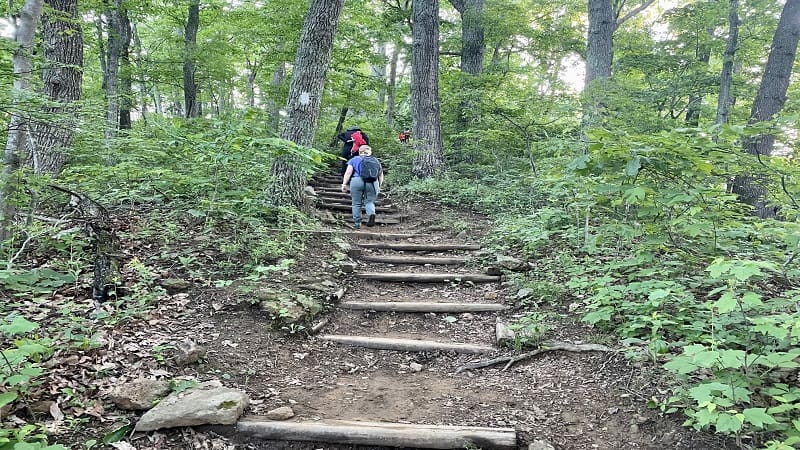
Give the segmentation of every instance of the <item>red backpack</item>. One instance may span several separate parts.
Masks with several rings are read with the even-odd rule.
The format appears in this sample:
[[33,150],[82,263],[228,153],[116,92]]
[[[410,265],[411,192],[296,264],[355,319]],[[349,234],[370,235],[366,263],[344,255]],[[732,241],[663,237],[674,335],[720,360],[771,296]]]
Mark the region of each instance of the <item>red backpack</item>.
[[361,146],[367,144],[366,140],[363,137],[360,131],[356,131],[352,133],[351,138],[353,142],[352,148],[351,150],[351,154],[356,154]]

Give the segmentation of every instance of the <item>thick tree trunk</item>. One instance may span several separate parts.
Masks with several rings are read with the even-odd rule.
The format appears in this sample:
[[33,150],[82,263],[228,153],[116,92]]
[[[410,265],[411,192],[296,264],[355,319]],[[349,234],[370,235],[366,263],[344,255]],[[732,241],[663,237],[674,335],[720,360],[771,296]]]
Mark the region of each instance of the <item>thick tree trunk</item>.
[[[461,15],[462,27],[461,70],[463,78],[461,84],[461,99],[456,124],[456,131],[461,133],[480,123],[481,102],[482,103],[480,86],[475,86],[472,81],[482,73],[485,50],[483,16],[484,0],[450,0],[451,3]],[[464,137],[459,137],[454,143],[456,150],[461,150],[465,142]]]
[[119,17],[120,35],[121,41],[119,83],[119,129],[124,130],[131,129],[132,125],[131,116],[131,111],[133,104],[132,79],[132,67],[130,61],[130,47],[132,34],[130,20],[126,9],[121,9]]
[[270,84],[272,91],[267,101],[269,116],[269,121],[272,130],[276,133],[278,132],[280,124],[280,109],[276,100],[277,94],[280,90],[286,76],[286,62],[280,62],[273,73]]
[[400,49],[399,45],[395,43],[392,48],[389,64],[389,73],[387,83],[388,94],[386,108],[386,118],[387,124],[390,128],[394,128],[394,118],[396,103],[397,68]]
[[611,76],[611,70],[613,58],[613,34],[615,27],[614,13],[611,0],[588,0],[588,9],[589,28],[587,38],[586,67],[584,90],[584,101],[582,121],[582,130],[584,131],[598,124],[603,116],[606,103],[604,93],[604,85]]
[[338,135],[343,132],[344,127],[344,123],[346,119],[349,109],[347,105],[348,101],[340,110],[339,119],[338,117],[336,128],[329,147],[333,148],[337,147],[339,140]]
[[196,54],[196,41],[199,24],[199,12],[200,0],[192,0],[189,6],[187,22],[186,22],[184,38],[183,73],[183,84],[185,111],[186,117],[192,118],[201,116],[200,106],[197,98],[198,90],[195,78]]
[[720,124],[727,123],[728,121],[733,98],[732,95],[732,87],[734,60],[738,44],[738,29],[739,25],[738,6],[738,0],[730,0],[729,13],[729,34],[726,41],[726,46],[720,78],[720,89],[718,98],[717,111],[715,123]]
[[387,83],[386,62],[386,57],[387,47],[385,43],[381,43],[379,46],[378,52],[382,57],[379,64],[370,64],[372,75],[381,82],[375,84],[382,87],[379,87],[376,94],[376,100],[384,107],[386,100],[386,88]]
[[613,56],[613,35],[615,24],[611,0],[588,0],[588,9],[589,27],[587,41],[585,88],[589,87],[592,82],[597,79],[606,79],[611,77],[611,71]]
[[71,145],[74,131],[77,127],[78,110],[73,103],[81,98],[83,57],[83,42],[81,24],[78,14],[78,0],[47,0],[48,10],[42,19],[43,52],[45,61],[42,74],[43,92],[51,102],[44,108],[44,112],[49,118],[47,122],[41,121],[32,124],[32,135],[30,153],[33,158],[34,173],[41,174],[59,175],[66,161],[68,149]]
[[[334,39],[339,18],[344,0],[312,0],[304,25],[295,59],[291,83],[286,106],[287,116],[281,137],[300,145],[310,147],[313,143],[320,111],[325,78],[330,62]],[[300,166],[300,162],[287,153],[277,158],[272,167],[271,174],[273,178],[270,191],[272,204],[302,206],[302,190],[305,183],[305,174]]]
[[108,20],[108,44],[106,58],[106,70],[104,80],[106,88],[106,139],[109,140],[116,136],[120,120],[120,63],[126,42],[130,41],[130,37],[125,35],[130,30],[123,25],[126,15],[125,11],[124,0],[113,0],[106,13]]
[[127,11],[124,8],[120,13],[119,21],[121,41],[119,80],[119,121],[118,125],[119,129],[131,129],[132,125],[131,118],[131,110],[133,106],[132,79],[132,69],[130,61],[131,26]]
[[[782,12],[773,40],[762,81],[751,111],[750,123],[755,123],[772,120],[784,106],[800,37],[800,0],[787,0]],[[765,175],[737,175],[732,182],[732,191],[738,195],[741,201],[753,206],[757,215],[763,218],[777,217],[777,208],[768,204],[768,189],[766,185]],[[764,134],[748,139],[744,145],[744,151],[754,155],[770,155],[775,141],[775,136],[771,134]]]
[[[21,159],[20,155],[28,138],[28,121],[23,115],[12,113],[9,122],[6,147],[4,153],[2,173],[0,171],[0,242],[5,241],[11,237],[14,217],[16,213],[16,206],[13,198],[17,188],[17,182],[14,176],[19,167]],[[14,75],[12,98],[13,104],[17,107],[24,97],[30,94],[33,66],[31,58],[37,26],[42,12],[43,0],[27,0],[19,14],[14,33],[14,38],[16,46],[12,59]]]
[[411,101],[413,113],[413,129],[414,137],[413,144],[415,152],[412,169],[413,174],[420,178],[428,178],[434,176],[444,164],[443,145],[441,131],[438,84],[439,64],[439,33],[438,0],[422,1],[413,2],[412,9],[413,20],[412,43],[413,47],[412,63]]

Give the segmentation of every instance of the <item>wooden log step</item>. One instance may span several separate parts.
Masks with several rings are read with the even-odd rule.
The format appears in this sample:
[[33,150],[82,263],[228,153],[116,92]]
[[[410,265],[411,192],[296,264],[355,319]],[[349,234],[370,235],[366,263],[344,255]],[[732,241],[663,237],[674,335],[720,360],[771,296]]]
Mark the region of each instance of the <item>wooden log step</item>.
[[403,251],[427,251],[432,252],[458,250],[479,250],[482,246],[474,244],[425,244],[403,243],[389,243],[378,242],[374,243],[359,243],[358,245],[363,248],[381,249],[385,249]]
[[355,239],[408,239],[425,237],[428,235],[416,234],[388,233],[377,232],[361,231],[347,233],[348,237]]
[[431,312],[438,313],[489,312],[503,311],[510,307],[502,304],[490,303],[441,303],[419,302],[367,302],[349,301],[339,303],[339,307],[351,310],[364,310],[394,312],[414,312],[427,313]]
[[379,281],[432,283],[439,282],[469,281],[474,282],[499,282],[502,277],[483,274],[471,273],[429,273],[407,272],[360,272],[353,274],[358,278]]
[[[378,214],[375,221],[376,225],[397,225],[401,223],[401,219],[397,216],[387,216],[383,214]],[[351,214],[337,216],[339,218],[348,222],[348,223],[352,223],[352,216]],[[365,226],[367,219],[367,217],[362,213],[362,226]]]
[[475,354],[493,353],[497,350],[491,346],[463,343],[453,343],[425,340],[360,336],[334,335],[321,335],[320,339],[346,345],[381,350],[405,351],[410,352],[439,351],[450,351],[458,353]]
[[[333,203],[351,205],[351,199],[349,193],[346,197],[344,196],[339,197],[335,196],[318,196],[317,200],[324,203]],[[376,205],[384,206],[388,206],[391,202],[387,199],[383,198],[378,198],[375,202]]]
[[363,261],[372,262],[391,264],[408,264],[423,265],[427,264],[438,265],[463,265],[467,262],[465,257],[425,257],[419,256],[379,255],[367,255],[363,254],[358,258]]
[[[320,207],[332,210],[343,211],[351,211],[352,205],[323,203],[318,206]],[[376,206],[376,212],[381,213],[393,212],[397,212],[397,208],[393,207],[385,206]]]
[[265,440],[319,442],[331,444],[374,446],[383,446],[400,448],[451,449],[478,448],[486,450],[509,450],[517,448],[516,431],[512,428],[498,428],[431,425],[378,422],[327,420],[303,422],[273,421],[260,417],[250,417],[242,418],[236,425],[236,431],[249,437]]

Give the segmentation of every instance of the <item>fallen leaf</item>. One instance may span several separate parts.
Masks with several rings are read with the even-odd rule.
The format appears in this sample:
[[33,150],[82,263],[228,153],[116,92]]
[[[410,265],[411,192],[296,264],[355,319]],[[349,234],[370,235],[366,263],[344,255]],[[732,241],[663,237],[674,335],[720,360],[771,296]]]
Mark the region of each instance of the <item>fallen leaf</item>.
[[63,413],[56,402],[53,402],[50,406],[49,411],[51,415],[54,419],[56,422],[60,422],[64,420],[64,415]]

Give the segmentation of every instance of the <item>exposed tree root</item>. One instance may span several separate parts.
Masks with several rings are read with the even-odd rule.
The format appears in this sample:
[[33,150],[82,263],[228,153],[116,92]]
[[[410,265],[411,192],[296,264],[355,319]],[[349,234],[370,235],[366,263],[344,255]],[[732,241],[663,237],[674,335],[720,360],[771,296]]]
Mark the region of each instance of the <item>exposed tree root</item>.
[[463,371],[487,367],[502,363],[506,363],[505,367],[501,370],[506,371],[515,363],[549,351],[560,351],[581,352],[594,351],[609,352],[614,350],[606,346],[599,344],[573,344],[562,342],[549,342],[543,344],[537,349],[514,356],[508,356],[467,364],[457,368],[455,372],[459,373]]

